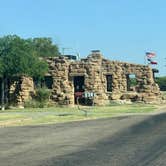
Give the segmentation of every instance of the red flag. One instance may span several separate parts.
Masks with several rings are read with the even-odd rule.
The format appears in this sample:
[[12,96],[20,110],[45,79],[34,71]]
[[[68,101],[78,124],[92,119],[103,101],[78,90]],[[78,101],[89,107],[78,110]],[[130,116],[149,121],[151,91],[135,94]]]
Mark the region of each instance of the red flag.
[[154,61],[149,62],[154,65],[157,65],[157,63],[158,62]]

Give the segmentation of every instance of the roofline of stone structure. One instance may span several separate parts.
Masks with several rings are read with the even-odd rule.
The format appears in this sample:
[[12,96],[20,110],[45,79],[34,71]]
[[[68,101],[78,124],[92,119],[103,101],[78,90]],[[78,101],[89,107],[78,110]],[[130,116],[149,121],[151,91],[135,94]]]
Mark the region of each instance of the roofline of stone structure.
[[[124,61],[112,60],[104,58],[101,59],[103,60],[115,63],[127,64],[131,65],[135,65],[144,67],[148,67],[153,68],[151,66],[143,64],[128,62]],[[75,61],[72,61],[68,59],[67,57],[63,56],[59,56],[55,57],[45,57],[42,59],[47,60],[51,60],[56,59],[54,60],[59,59],[64,59],[68,61],[71,61],[71,63],[74,63]],[[76,60],[77,63],[85,62],[85,61],[90,59],[90,55],[92,54],[88,55],[86,58],[82,58],[78,60]],[[104,57],[103,54],[102,57]]]
[[131,64],[145,67],[151,67],[148,65],[142,64],[129,62],[123,61],[114,60],[110,60],[105,58],[102,59],[110,62],[119,63],[128,64],[132,65]]

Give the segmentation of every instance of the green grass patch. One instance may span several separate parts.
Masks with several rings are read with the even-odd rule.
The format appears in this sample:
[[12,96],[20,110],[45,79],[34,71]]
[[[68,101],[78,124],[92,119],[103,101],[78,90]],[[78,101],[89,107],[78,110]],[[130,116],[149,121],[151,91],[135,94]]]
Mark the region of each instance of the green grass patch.
[[40,108],[34,108],[18,109],[14,109],[2,111],[0,111],[0,126],[8,126],[37,125],[41,124],[60,123],[74,121],[84,120],[102,118],[117,116],[122,114],[135,113],[146,113],[154,111],[157,107],[156,105],[138,104],[132,104],[128,105],[117,105],[98,107],[79,107],[82,109],[87,110],[88,114],[86,117],[84,112],[77,109],[79,108],[75,107],[73,108],[67,107],[60,107]]

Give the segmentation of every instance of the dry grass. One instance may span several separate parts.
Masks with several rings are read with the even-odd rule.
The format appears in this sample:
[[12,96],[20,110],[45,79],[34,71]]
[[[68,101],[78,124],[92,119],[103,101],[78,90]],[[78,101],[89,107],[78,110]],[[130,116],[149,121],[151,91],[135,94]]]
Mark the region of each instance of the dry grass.
[[81,109],[83,109],[87,111],[88,117],[87,115],[86,117],[84,112],[77,109],[79,108],[75,107],[73,108],[67,107],[54,107],[48,108],[18,109],[6,110],[2,112],[1,110],[0,115],[0,125],[1,127],[6,126],[12,126],[33,125],[45,124],[56,123],[60,123],[72,121],[77,121],[81,120],[94,119],[101,118],[112,117],[124,114],[128,114],[133,113],[131,114],[140,113],[148,113],[154,111],[157,107],[158,106],[154,105],[134,104],[130,105],[116,105],[100,107],[81,107]]

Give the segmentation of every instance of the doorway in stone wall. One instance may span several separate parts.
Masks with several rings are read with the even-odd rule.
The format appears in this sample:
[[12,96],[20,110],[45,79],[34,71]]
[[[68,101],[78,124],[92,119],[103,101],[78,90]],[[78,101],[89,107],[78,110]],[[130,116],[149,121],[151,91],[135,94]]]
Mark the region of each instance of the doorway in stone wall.
[[85,103],[84,99],[85,100],[83,97],[83,94],[85,90],[85,85],[84,84],[85,80],[84,76],[76,76],[73,78],[74,86],[74,92],[75,104],[84,104]]

